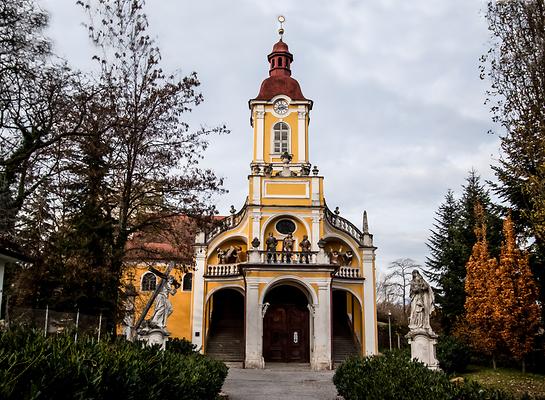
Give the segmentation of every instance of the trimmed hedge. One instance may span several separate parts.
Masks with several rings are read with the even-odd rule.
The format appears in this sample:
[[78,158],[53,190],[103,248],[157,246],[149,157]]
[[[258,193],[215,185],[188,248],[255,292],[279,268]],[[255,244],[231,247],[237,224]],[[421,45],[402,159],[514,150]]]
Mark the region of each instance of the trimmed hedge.
[[183,355],[190,355],[195,353],[197,346],[188,340],[184,339],[173,338],[168,340],[166,344],[166,350],[172,352]]
[[486,389],[474,382],[452,383],[444,372],[429,370],[424,364],[410,360],[407,356],[397,352],[389,352],[382,356],[360,357],[353,357],[344,362],[336,371],[333,380],[339,394],[347,400],[359,400],[368,399],[385,400],[390,399],[419,400],[423,399],[446,400],[512,400],[513,397],[501,391]]
[[437,356],[442,370],[447,373],[460,373],[466,370],[471,358],[471,352],[469,347],[465,343],[453,336],[440,336],[437,345]]
[[220,390],[227,375],[228,368],[221,362],[213,360],[199,354],[183,355],[170,351],[162,351],[156,347],[144,347],[140,344],[123,341],[103,341],[95,344],[89,339],[82,339],[75,343],[73,337],[64,335],[44,338],[42,333],[35,332],[10,331],[0,334],[0,399],[120,399],[149,400],[170,398],[191,400],[195,399],[215,399]]

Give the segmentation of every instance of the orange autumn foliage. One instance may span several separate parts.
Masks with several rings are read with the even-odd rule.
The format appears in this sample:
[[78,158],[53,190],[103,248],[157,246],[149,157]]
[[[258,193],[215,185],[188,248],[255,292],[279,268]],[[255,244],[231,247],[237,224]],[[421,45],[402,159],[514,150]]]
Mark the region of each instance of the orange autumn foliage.
[[466,265],[466,277],[465,286],[466,296],[464,321],[458,326],[458,334],[467,338],[474,349],[480,352],[490,355],[496,354],[501,346],[502,338],[501,331],[502,319],[500,318],[501,312],[497,299],[501,290],[496,272],[497,268],[497,261],[490,256],[486,236],[486,227],[483,208],[478,202],[475,207],[476,222],[475,233],[477,240],[473,247],[471,255]]
[[513,222],[510,214],[505,220],[503,226],[504,240],[502,244],[499,263],[497,270],[497,280],[501,288],[496,302],[500,307],[500,318],[502,322],[500,333],[506,347],[513,357],[521,361],[533,348],[534,340],[539,328],[540,320],[540,308],[538,302],[538,290],[529,265],[529,255],[519,249],[516,243]]
[[515,359],[521,360],[533,349],[535,337],[540,327],[540,308],[538,302],[538,290],[529,266],[528,254],[520,250],[516,243],[513,222],[510,214],[505,220],[503,226],[503,239],[499,261],[489,255],[483,209],[479,203],[475,207],[476,223],[475,232],[477,239],[466,267],[467,274],[465,284],[466,297],[464,318],[457,324],[456,334],[469,342],[474,349],[485,354],[494,356],[501,351],[507,350]]

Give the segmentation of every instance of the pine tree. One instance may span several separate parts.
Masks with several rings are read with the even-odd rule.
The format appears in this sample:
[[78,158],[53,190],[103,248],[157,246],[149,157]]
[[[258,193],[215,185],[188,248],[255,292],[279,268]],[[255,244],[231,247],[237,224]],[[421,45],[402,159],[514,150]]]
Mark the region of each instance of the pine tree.
[[504,222],[503,227],[504,240],[502,244],[499,264],[497,270],[500,290],[499,290],[497,302],[500,306],[500,310],[503,322],[501,332],[501,336],[512,356],[516,359],[522,361],[523,373],[525,369],[524,358],[533,348],[535,338],[539,327],[540,317],[540,308],[538,302],[538,291],[528,261],[528,254],[521,251],[517,246],[515,239],[513,219],[508,215]]
[[435,224],[427,244],[431,254],[426,260],[426,274],[430,279],[438,284],[436,296],[436,301],[441,307],[441,322],[444,329],[448,332],[453,324],[457,316],[463,313],[463,303],[464,295],[463,286],[461,293],[456,283],[463,274],[460,270],[465,268],[466,257],[464,253],[464,247],[460,233],[460,204],[454,197],[453,191],[449,189],[443,202],[436,213]]
[[480,352],[492,356],[494,368],[496,368],[496,356],[502,344],[501,330],[502,326],[502,318],[498,312],[501,307],[498,303],[498,297],[501,290],[498,279],[496,259],[490,256],[486,232],[487,230],[484,209],[478,202],[475,207],[475,213],[476,223],[474,232],[477,239],[473,247],[471,255],[466,265],[467,274],[465,282],[466,299],[465,304],[465,314],[462,326],[462,331],[467,337],[473,348]]

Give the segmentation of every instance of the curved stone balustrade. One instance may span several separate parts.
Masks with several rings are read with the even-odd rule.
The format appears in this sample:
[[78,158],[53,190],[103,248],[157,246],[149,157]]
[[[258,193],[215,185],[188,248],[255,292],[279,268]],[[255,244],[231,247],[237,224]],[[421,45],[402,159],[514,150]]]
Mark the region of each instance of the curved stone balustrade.
[[206,237],[206,243],[210,243],[213,239],[223,232],[234,228],[238,226],[242,221],[246,215],[247,207],[248,202],[247,201],[239,212],[230,216],[226,217],[220,221],[217,225],[207,232]]
[[340,267],[338,271],[334,274],[335,277],[344,278],[362,278],[359,268],[347,267]]
[[270,252],[266,251],[259,251],[260,259],[260,263],[271,264],[317,264],[317,256],[318,252],[312,252],[304,253],[300,251],[296,251],[289,253],[285,253],[281,251]]
[[349,235],[361,245],[364,245],[364,234],[352,223],[346,219],[338,215],[333,212],[326,206],[325,211],[325,217],[328,222],[333,226],[348,234]]
[[233,276],[240,275],[240,270],[238,264],[219,264],[217,265],[208,265],[207,270],[206,276],[214,277]]

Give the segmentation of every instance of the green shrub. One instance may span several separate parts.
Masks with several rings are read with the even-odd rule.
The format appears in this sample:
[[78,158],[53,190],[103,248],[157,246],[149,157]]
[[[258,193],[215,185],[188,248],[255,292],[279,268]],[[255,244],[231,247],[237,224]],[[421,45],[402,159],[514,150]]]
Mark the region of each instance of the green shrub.
[[452,336],[441,336],[438,341],[437,346],[437,357],[439,361],[441,369],[447,373],[460,373],[465,371],[470,361],[470,349],[464,342]]
[[344,362],[336,371],[333,380],[339,394],[347,400],[361,400],[365,399],[378,400],[394,399],[415,400],[427,399],[442,400],[475,400],[479,399],[502,400],[512,400],[511,396],[499,391],[488,390],[473,382],[467,382],[459,384],[451,383],[448,376],[444,372],[430,370],[424,364],[412,361],[406,356],[397,352],[389,352],[382,356],[363,357],[353,357]]
[[0,399],[117,399],[159,399],[172,398],[188,400],[199,399],[214,399],[222,386],[227,374],[227,367],[222,363],[208,358],[199,354],[183,355],[124,341],[103,341],[98,344],[84,338],[75,344],[72,337],[65,335],[45,338],[39,332],[5,332],[0,337]]
[[191,342],[185,339],[173,338],[175,339],[169,339],[166,344],[166,350],[179,354],[185,355],[189,355],[194,353],[197,347]]

